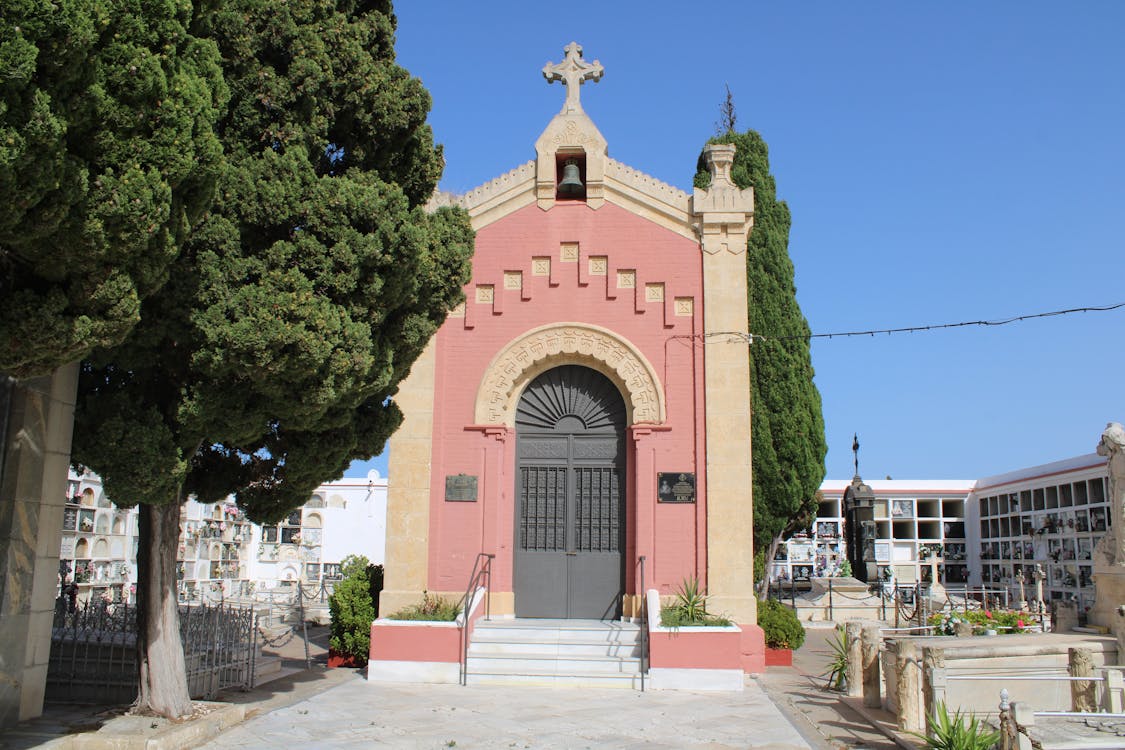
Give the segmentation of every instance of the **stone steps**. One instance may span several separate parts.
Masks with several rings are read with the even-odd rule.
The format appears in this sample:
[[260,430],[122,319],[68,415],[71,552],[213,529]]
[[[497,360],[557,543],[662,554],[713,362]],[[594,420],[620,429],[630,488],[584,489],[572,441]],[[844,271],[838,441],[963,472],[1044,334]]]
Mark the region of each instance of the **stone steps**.
[[639,688],[641,667],[640,630],[636,625],[614,621],[508,619],[477,622],[467,656],[468,683],[473,684],[518,684],[590,687]]

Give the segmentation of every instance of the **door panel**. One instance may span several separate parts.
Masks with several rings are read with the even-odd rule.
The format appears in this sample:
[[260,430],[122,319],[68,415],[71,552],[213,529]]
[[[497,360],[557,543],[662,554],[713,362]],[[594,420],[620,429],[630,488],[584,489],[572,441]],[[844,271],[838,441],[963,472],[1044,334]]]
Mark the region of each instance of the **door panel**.
[[622,491],[624,472],[624,403],[619,392],[606,377],[585,367],[567,366],[546,372],[530,384],[521,399],[517,413],[517,508],[514,582],[518,617],[616,618],[619,614],[624,586],[623,558],[624,510]]

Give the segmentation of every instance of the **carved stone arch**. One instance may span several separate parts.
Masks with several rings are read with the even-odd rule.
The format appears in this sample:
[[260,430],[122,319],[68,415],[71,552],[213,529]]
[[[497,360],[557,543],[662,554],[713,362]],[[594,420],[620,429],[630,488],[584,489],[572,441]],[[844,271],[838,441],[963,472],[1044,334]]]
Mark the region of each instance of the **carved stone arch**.
[[542,372],[564,364],[581,364],[602,373],[617,385],[625,399],[628,424],[662,424],[666,418],[664,393],[654,368],[634,345],[607,329],[585,323],[556,323],[533,329],[516,338],[499,352],[486,369],[476,399],[474,415],[476,424],[514,426],[515,408],[525,386]]

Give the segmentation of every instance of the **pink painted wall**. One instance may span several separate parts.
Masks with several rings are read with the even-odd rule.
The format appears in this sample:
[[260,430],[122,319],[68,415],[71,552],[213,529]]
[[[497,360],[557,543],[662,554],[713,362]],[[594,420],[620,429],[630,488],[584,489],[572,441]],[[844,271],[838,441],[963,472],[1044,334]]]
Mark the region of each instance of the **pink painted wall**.
[[761,627],[756,624],[740,624],[739,626],[742,630],[741,647],[741,661],[743,671],[747,673],[761,673],[765,671],[765,645],[764,632]]
[[[703,459],[703,345],[691,336],[701,331],[703,310],[700,250],[698,244],[608,202],[595,212],[583,203],[567,201],[545,212],[532,204],[478,231],[472,281],[466,288],[466,317],[449,318],[438,333],[431,485],[429,587],[448,592],[464,588],[477,552],[494,552],[493,591],[511,591],[514,532],[514,434],[507,430],[474,430],[474,403],[486,368],[499,351],[528,330],[557,322],[581,322],[608,328],[640,350],[654,368],[664,391],[668,420],[655,431],[643,426],[632,428],[627,443],[627,562],[645,554],[648,560],[647,585],[671,594],[685,576],[698,575],[705,583],[706,489]],[[697,503],[688,505],[656,504],[655,484],[657,471],[695,472],[697,479]],[[478,476],[477,503],[444,502],[445,476],[460,473]],[[675,316],[673,305],[676,297],[694,298],[694,316]],[[636,270],[636,289],[617,289],[617,270]],[[504,290],[504,271],[523,271],[523,290]],[[608,259],[606,276],[589,276],[588,258],[601,255]],[[560,244],[579,243],[579,262],[561,263]],[[645,284],[664,283],[664,302],[645,302]],[[532,276],[533,257],[551,258],[551,276]],[[476,303],[476,285],[493,285],[495,297],[493,304]],[[636,576],[628,590],[640,590]]]
[[461,629],[456,627],[438,627],[423,625],[387,625],[376,622],[372,624],[369,657],[370,661],[407,661],[460,663]]
[[[377,619],[371,626],[369,653],[369,661],[408,661],[461,663],[462,629],[446,623],[438,625],[432,623],[397,621],[393,625]],[[477,623],[486,611],[482,601],[478,600],[477,606],[472,609],[468,618],[469,638],[471,638]]]
[[734,630],[721,630],[713,628],[699,628],[694,630],[682,629],[668,632],[662,631],[652,631],[649,636],[650,642],[650,666],[656,668],[737,669],[742,669],[741,650],[741,632]]

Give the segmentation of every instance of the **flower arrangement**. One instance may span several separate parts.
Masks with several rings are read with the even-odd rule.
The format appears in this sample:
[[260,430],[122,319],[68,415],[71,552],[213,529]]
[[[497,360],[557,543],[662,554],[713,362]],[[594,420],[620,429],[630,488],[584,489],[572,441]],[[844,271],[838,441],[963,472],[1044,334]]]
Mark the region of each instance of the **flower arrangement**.
[[982,635],[988,630],[1019,633],[1026,632],[1028,624],[1023,618],[1026,613],[1010,610],[995,610],[985,609],[953,613],[948,612],[936,613],[930,617],[928,624],[934,628],[935,634],[946,635],[955,635],[954,625],[958,623],[966,623],[972,626],[974,635]]

